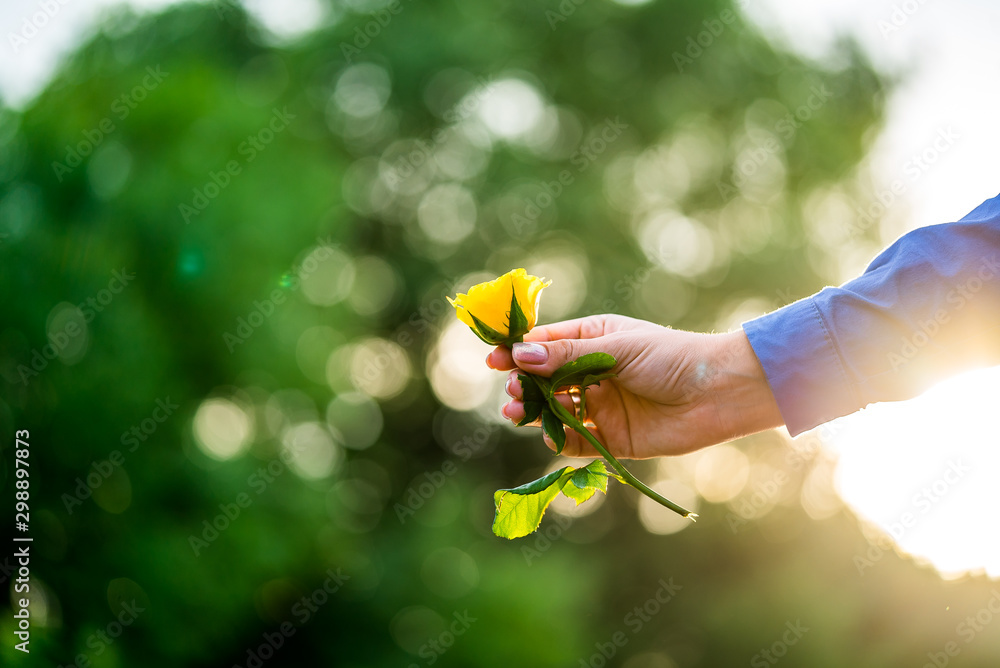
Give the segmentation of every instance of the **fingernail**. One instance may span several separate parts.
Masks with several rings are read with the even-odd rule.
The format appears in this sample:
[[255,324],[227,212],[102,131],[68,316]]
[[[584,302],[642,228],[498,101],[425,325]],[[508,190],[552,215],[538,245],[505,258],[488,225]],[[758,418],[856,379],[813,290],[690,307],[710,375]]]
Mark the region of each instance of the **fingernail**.
[[494,368],[491,362],[492,352],[491,352],[487,355],[486,360],[487,367]]
[[508,395],[512,396],[510,388],[511,388],[511,384],[513,379],[509,376],[505,384],[505,391]]
[[536,364],[544,363],[547,359],[548,353],[545,347],[534,343],[514,343],[512,350],[513,358],[519,361]]

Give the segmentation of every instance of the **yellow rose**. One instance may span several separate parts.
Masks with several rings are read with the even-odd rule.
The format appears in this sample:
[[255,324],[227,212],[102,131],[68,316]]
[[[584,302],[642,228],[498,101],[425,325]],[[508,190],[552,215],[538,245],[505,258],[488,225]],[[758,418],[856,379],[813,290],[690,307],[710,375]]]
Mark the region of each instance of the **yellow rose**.
[[523,267],[511,271],[494,280],[473,286],[467,294],[459,293],[453,301],[449,296],[449,301],[456,309],[458,318],[467,325],[484,341],[492,345],[509,344],[520,340],[536,323],[538,307],[542,290],[552,282],[527,274]]

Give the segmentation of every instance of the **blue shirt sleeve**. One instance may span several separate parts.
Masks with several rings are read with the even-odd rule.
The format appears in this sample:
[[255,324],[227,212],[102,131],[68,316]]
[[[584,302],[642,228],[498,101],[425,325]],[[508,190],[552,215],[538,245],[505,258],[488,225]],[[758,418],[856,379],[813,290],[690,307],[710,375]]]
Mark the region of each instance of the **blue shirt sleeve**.
[[832,419],[851,413],[875,402],[911,399],[942,379],[968,369],[1000,364],[1000,196],[987,201],[959,222],[930,226],[909,232],[880,254],[861,276],[841,286],[825,288],[817,294],[746,323],[742,326],[763,368],[786,425],[793,436]]

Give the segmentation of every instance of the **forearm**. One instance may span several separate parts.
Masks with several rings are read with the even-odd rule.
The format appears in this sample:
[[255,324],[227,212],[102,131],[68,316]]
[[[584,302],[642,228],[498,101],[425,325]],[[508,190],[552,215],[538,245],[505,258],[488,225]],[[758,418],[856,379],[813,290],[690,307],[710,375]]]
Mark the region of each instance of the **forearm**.
[[710,358],[715,361],[708,394],[711,398],[711,404],[717,416],[717,422],[720,433],[717,441],[726,441],[784,425],[782,416],[763,369],[745,333],[741,329],[731,333],[710,335],[710,345],[715,349]]
[[1000,362],[1000,199],[993,199],[978,208],[960,222],[923,228],[904,236],[876,258],[862,276],[839,287],[825,289],[811,297],[744,324],[744,330],[761,363],[786,424],[793,435],[876,402],[903,400],[917,395],[937,381],[964,370]]

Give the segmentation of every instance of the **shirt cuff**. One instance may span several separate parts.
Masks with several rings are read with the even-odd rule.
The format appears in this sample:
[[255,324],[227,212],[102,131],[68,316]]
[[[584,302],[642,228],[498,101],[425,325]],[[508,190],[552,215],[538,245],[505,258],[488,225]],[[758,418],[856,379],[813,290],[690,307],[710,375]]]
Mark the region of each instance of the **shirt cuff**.
[[816,426],[864,407],[857,393],[850,382],[840,355],[814,300],[810,297],[743,324],[743,329],[764,371],[788,431],[795,436]]

